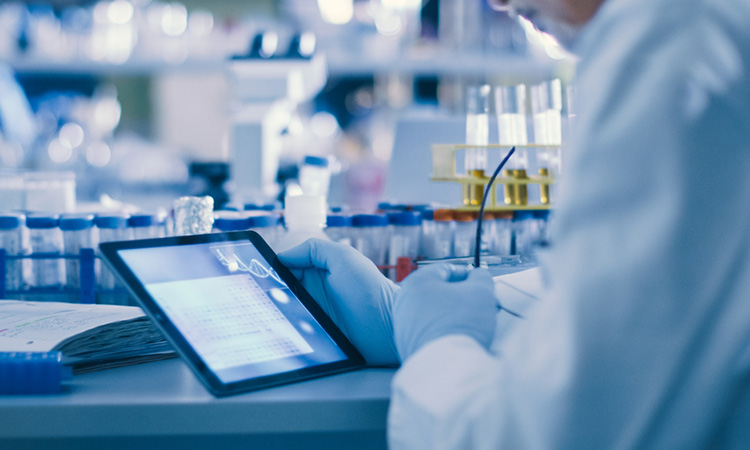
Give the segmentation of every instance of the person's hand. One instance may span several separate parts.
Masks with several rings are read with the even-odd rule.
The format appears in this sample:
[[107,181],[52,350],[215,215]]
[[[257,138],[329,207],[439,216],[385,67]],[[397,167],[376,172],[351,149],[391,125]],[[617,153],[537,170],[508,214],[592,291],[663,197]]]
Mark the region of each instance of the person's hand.
[[402,362],[425,344],[443,336],[453,334],[460,334],[469,336],[488,349],[493,337],[499,307],[494,295],[494,284],[488,270],[478,269],[470,270],[464,267],[441,264],[422,268],[413,273],[403,281],[401,291],[394,305],[392,312],[395,343]]
[[391,308],[399,287],[382,275],[372,261],[350,246],[317,239],[311,239],[298,246],[278,254],[279,260],[290,269],[312,296],[361,353],[369,366],[394,366],[400,364],[394,344],[391,317]]

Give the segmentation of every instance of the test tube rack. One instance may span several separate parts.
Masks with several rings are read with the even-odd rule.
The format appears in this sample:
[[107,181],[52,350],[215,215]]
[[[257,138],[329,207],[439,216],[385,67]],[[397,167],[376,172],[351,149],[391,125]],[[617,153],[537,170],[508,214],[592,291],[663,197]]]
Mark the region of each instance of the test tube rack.
[[[82,248],[78,255],[62,255],[55,253],[41,253],[16,256],[8,255],[4,249],[0,248],[0,299],[13,298],[34,301],[56,301],[76,303],[106,303],[113,304],[113,300],[118,301],[114,304],[126,304],[130,295],[123,289],[116,288],[112,290],[99,290],[96,285],[95,270],[95,262],[98,257],[92,248]],[[6,289],[6,260],[25,260],[79,260],[80,276],[80,287],[41,288],[33,287],[25,287],[19,290]]]
[[[551,209],[550,186],[556,183],[554,171],[548,169],[547,175],[527,175],[523,177],[507,176],[500,174],[495,180],[485,207],[485,211],[545,210]],[[459,151],[470,149],[486,149],[490,151],[496,150],[504,156],[513,146],[501,145],[436,144],[432,144],[431,148],[432,152],[432,170],[431,182],[448,182],[460,184],[465,191],[472,188],[484,190],[490,180],[493,170],[489,170],[484,176],[477,176],[469,174],[456,174],[457,168],[456,158]],[[530,185],[539,185],[540,199],[534,202],[528,201],[509,201],[504,193],[500,194],[501,201],[498,203],[498,189],[502,189]],[[530,144],[515,146],[517,151],[524,149],[540,153],[547,152],[560,151],[561,145],[551,145]],[[477,204],[465,204],[455,209],[467,211],[479,211],[481,205]],[[540,193],[547,192],[546,198]]]

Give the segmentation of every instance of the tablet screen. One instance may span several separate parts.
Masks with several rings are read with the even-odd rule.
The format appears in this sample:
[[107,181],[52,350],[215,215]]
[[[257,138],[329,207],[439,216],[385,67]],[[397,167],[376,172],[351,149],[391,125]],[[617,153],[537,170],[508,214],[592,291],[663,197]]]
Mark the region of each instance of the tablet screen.
[[230,240],[179,245],[149,246],[141,248],[117,248],[116,253],[148,294],[154,305],[145,304],[146,309],[153,309],[163,314],[209,370],[223,383],[229,384],[246,380],[340,362],[348,359],[347,355],[284,280],[250,240]]

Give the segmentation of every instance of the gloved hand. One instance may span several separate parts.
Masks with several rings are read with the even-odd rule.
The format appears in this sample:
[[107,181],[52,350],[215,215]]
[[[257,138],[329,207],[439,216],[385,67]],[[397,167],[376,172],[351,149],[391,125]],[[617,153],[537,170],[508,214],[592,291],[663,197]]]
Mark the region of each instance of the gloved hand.
[[279,260],[290,269],[312,296],[360,352],[368,364],[374,366],[397,366],[399,362],[393,339],[393,333],[391,319],[391,308],[399,287],[384,276],[371,261],[350,246],[317,239],[311,239],[298,246],[278,254]]
[[479,269],[470,270],[465,267],[440,264],[419,269],[403,281],[401,291],[393,307],[393,317],[394,337],[400,360],[404,361],[424,345],[431,341],[446,335],[461,334],[471,337],[487,349],[493,338],[497,314],[499,307],[494,295],[494,284],[491,276],[487,270]]

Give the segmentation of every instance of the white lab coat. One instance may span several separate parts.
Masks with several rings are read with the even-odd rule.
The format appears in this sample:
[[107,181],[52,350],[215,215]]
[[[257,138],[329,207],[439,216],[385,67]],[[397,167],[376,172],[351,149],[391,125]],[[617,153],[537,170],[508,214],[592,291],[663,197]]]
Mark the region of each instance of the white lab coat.
[[555,243],[544,261],[550,288],[528,318],[514,326],[489,353],[468,337],[451,335],[427,344],[406,361],[394,379],[388,423],[390,449],[684,449],[697,448],[750,449],[750,0],[608,0],[585,28],[579,42],[577,141],[566,155],[565,180],[556,218]]

